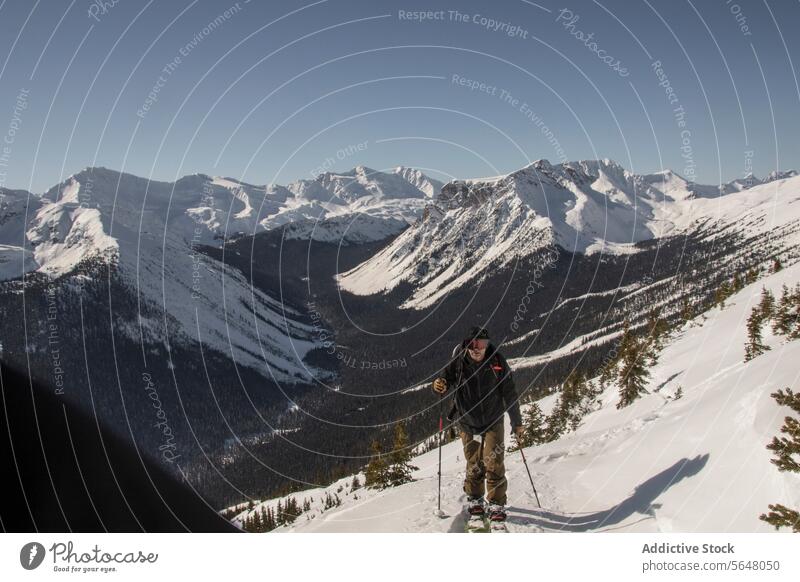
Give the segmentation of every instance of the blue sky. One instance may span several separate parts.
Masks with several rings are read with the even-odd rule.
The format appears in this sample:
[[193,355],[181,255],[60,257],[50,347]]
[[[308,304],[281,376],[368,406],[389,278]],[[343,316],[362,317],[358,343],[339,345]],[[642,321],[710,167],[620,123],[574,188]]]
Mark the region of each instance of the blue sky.
[[[800,3],[774,1],[584,1],[408,2],[327,0],[314,2],[144,1],[4,1],[1,7],[0,132],[4,137],[0,171],[0,185],[40,192],[86,166],[104,166],[165,181],[196,172],[237,177],[253,183],[282,183],[311,176],[320,169],[345,170],[360,164],[379,170],[401,165],[419,167],[437,178],[490,176],[511,171],[539,158],[556,161],[611,158],[639,174],[669,168],[702,183],[716,184],[741,176],[749,169],[761,176],[775,169],[800,168],[800,92],[792,63],[800,66],[800,45],[795,28],[800,19]],[[434,12],[422,22],[411,14],[421,10]]]

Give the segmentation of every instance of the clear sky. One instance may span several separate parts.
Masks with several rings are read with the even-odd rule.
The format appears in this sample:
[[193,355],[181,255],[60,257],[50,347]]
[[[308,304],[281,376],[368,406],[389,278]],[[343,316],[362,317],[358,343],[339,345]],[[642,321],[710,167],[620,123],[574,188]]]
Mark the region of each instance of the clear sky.
[[[321,169],[345,170],[361,164],[379,170],[401,165],[417,167],[440,179],[488,176],[509,172],[542,157],[552,161],[611,158],[639,174],[669,168],[700,183],[719,184],[753,171],[759,177],[775,169],[800,168],[800,92],[793,64],[800,67],[800,3],[774,0],[686,0],[455,1],[322,0],[314,2],[73,0],[4,0],[0,6],[0,134],[0,185],[40,192],[87,166],[104,166],[166,181],[195,172],[236,177],[258,185],[311,177]],[[421,20],[418,10],[433,11]]]

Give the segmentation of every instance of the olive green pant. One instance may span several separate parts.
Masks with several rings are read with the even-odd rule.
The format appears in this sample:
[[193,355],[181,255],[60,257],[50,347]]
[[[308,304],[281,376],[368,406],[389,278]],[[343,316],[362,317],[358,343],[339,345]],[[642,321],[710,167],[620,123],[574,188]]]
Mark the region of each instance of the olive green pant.
[[482,444],[480,435],[471,435],[462,429],[460,434],[464,450],[466,462],[466,474],[464,484],[464,491],[469,496],[483,496],[486,489],[486,498],[488,502],[502,505],[506,504],[507,481],[505,476],[504,457],[504,445],[503,438],[504,424],[502,416],[484,435]]

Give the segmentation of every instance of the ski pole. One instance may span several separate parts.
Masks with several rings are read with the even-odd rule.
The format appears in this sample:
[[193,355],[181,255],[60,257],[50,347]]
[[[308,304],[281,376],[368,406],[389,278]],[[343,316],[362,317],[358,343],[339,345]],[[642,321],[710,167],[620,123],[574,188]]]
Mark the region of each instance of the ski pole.
[[538,494],[535,487],[525,456],[523,450],[522,443],[518,443],[519,449],[531,484],[535,495],[538,507],[541,509],[541,505],[539,501]]
[[441,517],[442,516],[441,503],[441,461],[442,441],[443,419],[443,395],[440,393],[439,404],[439,424],[438,447],[438,492],[437,515]]

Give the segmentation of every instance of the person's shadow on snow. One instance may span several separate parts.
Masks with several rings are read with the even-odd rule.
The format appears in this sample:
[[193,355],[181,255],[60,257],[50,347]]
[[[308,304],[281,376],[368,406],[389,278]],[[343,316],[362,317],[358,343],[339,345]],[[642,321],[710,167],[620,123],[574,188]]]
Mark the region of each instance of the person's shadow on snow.
[[683,479],[696,475],[705,467],[709,458],[708,453],[691,459],[682,459],[670,467],[648,479],[635,488],[632,495],[609,509],[593,513],[565,515],[542,509],[533,510],[514,507],[508,507],[508,522],[523,525],[536,525],[547,531],[557,531],[580,532],[593,531],[618,524],[635,514],[644,516],[655,517],[654,510],[661,506],[653,502],[668,489]]

